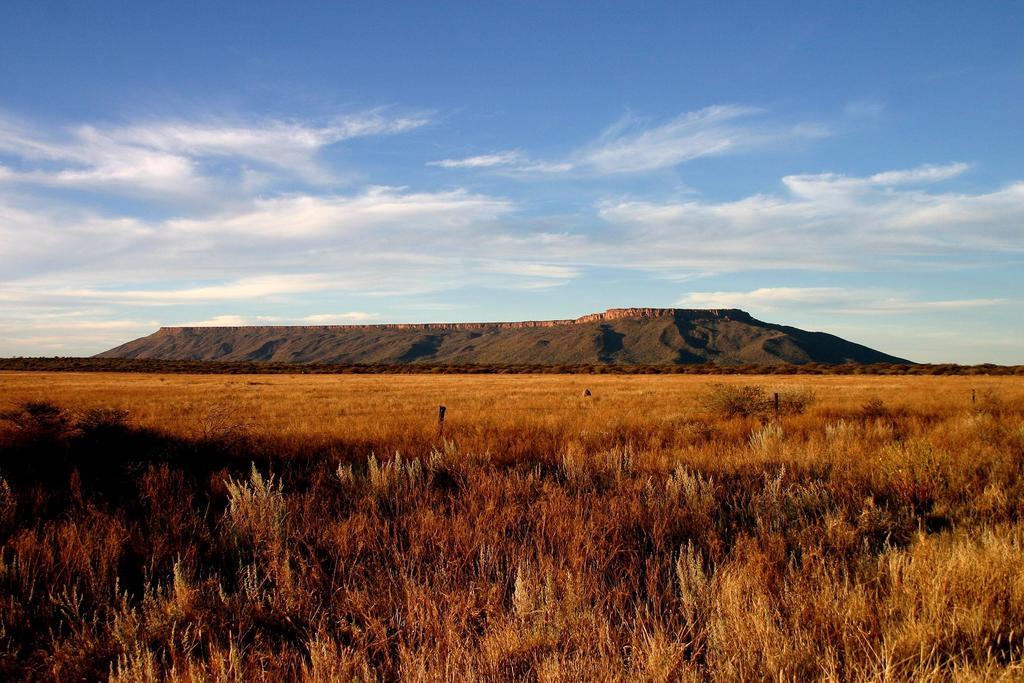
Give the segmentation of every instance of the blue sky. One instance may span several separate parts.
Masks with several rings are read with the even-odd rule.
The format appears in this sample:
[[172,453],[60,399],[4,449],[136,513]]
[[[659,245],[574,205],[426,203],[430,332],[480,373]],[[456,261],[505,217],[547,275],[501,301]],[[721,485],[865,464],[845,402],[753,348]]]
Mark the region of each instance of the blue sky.
[[619,306],[740,307],[765,320],[831,332],[917,361],[1024,363],[1024,5],[1017,3],[558,3],[75,3],[7,1],[0,8],[0,355],[84,355],[176,323],[264,324],[563,318]]

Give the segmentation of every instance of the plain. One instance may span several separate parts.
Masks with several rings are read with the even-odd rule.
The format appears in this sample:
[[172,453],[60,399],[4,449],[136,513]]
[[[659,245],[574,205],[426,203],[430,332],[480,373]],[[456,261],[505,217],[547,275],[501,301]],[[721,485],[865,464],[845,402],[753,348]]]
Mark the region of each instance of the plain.
[[173,375],[11,372],[0,377],[0,674],[7,678],[150,680],[687,680],[781,679],[878,680],[1016,679],[1022,675],[1024,632],[1024,384],[1020,377],[435,375]]

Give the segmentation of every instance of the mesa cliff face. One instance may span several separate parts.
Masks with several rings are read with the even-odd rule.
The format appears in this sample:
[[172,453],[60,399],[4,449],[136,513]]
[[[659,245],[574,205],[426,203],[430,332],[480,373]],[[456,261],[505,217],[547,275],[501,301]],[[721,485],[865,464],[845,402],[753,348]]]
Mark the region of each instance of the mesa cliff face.
[[707,318],[749,320],[750,315],[738,309],[687,309],[665,308],[612,308],[603,312],[590,314],[573,319],[534,321],[443,323],[400,323],[280,326],[223,326],[215,328],[203,326],[195,327],[161,327],[160,331],[173,334],[189,331],[204,331],[212,329],[237,330],[265,330],[278,332],[288,330],[386,330],[470,330],[483,328],[506,329],[541,328],[583,324],[593,322],[619,320],[629,318],[659,318],[666,317],[693,320]]
[[727,364],[754,363],[907,362],[831,335],[764,323],[736,309],[615,308],[573,319],[544,321],[302,326],[164,327],[155,333],[102,353],[98,357],[315,363],[525,364],[670,364],[712,362]]

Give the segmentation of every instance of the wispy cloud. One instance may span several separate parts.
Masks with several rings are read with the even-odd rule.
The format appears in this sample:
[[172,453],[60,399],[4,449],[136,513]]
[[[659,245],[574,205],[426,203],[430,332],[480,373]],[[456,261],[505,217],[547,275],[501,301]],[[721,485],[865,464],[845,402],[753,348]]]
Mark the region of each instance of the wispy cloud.
[[0,197],[0,252],[0,271],[9,279],[30,276],[43,279],[48,272],[75,272],[81,280],[86,272],[116,274],[112,279],[124,285],[134,279],[145,282],[155,279],[196,280],[257,274],[264,278],[275,272],[308,273],[341,268],[365,270],[377,266],[396,281],[404,280],[395,264],[423,263],[431,259],[449,261],[497,238],[496,221],[515,208],[508,200],[458,189],[434,193],[375,187],[350,195],[300,195],[254,200],[201,217],[156,221],[133,218],[108,218],[87,210],[53,207],[40,202],[20,203]]
[[0,173],[0,182],[79,188],[148,195],[164,194],[177,198],[222,189],[225,185],[205,167],[208,160],[225,160],[234,164],[232,187],[253,172],[249,164],[295,175],[313,183],[330,179],[330,173],[318,164],[316,157],[321,149],[353,138],[404,133],[430,123],[429,115],[392,115],[387,110],[377,109],[343,116],[320,126],[277,120],[247,121],[202,120],[194,121],[150,121],[125,125],[80,125],[52,135],[9,117],[0,117],[0,154],[17,160],[17,169],[9,164]]
[[469,192],[463,189],[438,192],[407,192],[402,188],[372,187],[357,195],[303,195],[254,200],[248,207],[201,218],[170,220],[162,227],[178,236],[221,240],[228,236],[275,241],[309,239],[325,239],[337,242],[347,237],[373,239],[373,228],[386,227],[392,240],[405,234],[406,241],[393,243],[390,251],[406,249],[415,250],[416,244],[436,233],[455,230],[490,221],[508,212],[512,205],[507,200]]
[[1024,182],[981,194],[935,192],[929,184],[964,171],[962,163],[883,172],[861,178],[836,175],[790,176],[782,182],[788,195],[754,195],[725,203],[693,199],[663,203],[622,200],[602,202],[577,231],[550,232],[545,222],[532,230],[511,200],[459,189],[430,193],[378,187],[347,195],[299,195],[253,200],[206,216],[155,221],[98,214],[40,203],[18,203],[0,194],[0,302],[162,306],[239,301],[278,301],[311,294],[352,293],[374,296],[435,292],[490,283],[510,288],[556,286],[577,279],[594,267],[644,270],[680,281],[702,274],[754,269],[874,269],[891,262],[924,264],[970,253],[1004,258],[1024,251]]
[[922,185],[953,177],[968,168],[963,163],[884,172],[861,178],[830,174],[788,176],[782,180],[788,195],[756,194],[733,201],[713,202],[691,199],[676,202],[606,201],[598,205],[598,215],[617,229],[623,245],[618,254],[620,260],[650,267],[722,270],[758,268],[873,269],[894,262],[925,261],[957,255],[988,253],[1004,257],[1024,251],[1024,183],[1014,183],[988,193],[972,194],[932,191]]
[[[220,284],[183,288],[135,289],[65,288],[55,287],[40,293],[57,300],[83,300],[91,302],[145,305],[164,305],[232,301],[236,300],[245,301],[320,291],[330,286],[330,281],[322,276],[304,273],[300,274],[259,276],[238,279]],[[19,290],[12,288],[7,295],[16,299]]]
[[697,158],[719,155],[801,139],[812,139],[826,136],[830,133],[823,125],[811,123],[784,125],[768,123],[760,119],[766,112],[759,108],[734,105],[721,105],[685,113],[667,122],[656,124],[633,117],[625,118],[606,129],[596,140],[560,159],[552,160],[535,159],[520,150],[499,152],[462,158],[431,161],[428,165],[451,169],[485,169],[502,173],[525,174],[563,174],[572,173],[598,176],[647,172],[676,166]]
[[[20,206],[0,199],[0,244],[17,248],[0,251],[0,301],[6,306],[119,306],[168,308],[236,302],[268,305],[318,296],[323,300],[352,295],[383,297],[438,292],[466,286],[545,287],[563,284],[579,275],[579,270],[563,263],[548,262],[537,251],[561,245],[557,236],[523,232],[502,222],[517,207],[508,200],[458,189],[432,193],[377,187],[349,195],[301,195],[254,201],[207,216],[153,221],[105,218],[86,211],[56,213],[44,205]],[[29,239],[40,232],[44,239]]]
[[342,117],[319,127],[291,122],[272,120],[253,124],[225,122],[158,122],[109,130],[103,135],[116,143],[200,157],[212,156],[244,158],[274,166],[303,170],[311,161],[311,156],[324,147],[354,138],[404,133],[428,124],[431,119],[425,115],[388,115],[385,110],[378,109]]
[[13,307],[5,304],[0,320],[0,356],[30,353],[34,355],[61,355],[80,354],[83,348],[99,350],[112,347],[125,341],[154,331],[159,324],[158,320],[129,317],[112,310],[81,307],[68,308],[45,306]]
[[450,169],[459,169],[490,168],[502,166],[509,166],[521,164],[525,160],[525,156],[521,151],[512,150],[458,159],[445,159],[427,162],[427,166],[433,166]]
[[691,292],[682,297],[677,303],[682,306],[697,308],[741,308],[757,312],[770,312],[794,308],[823,312],[856,315],[889,315],[923,313],[937,311],[952,311],[1006,305],[1006,299],[988,298],[936,300],[915,298],[903,293],[877,288],[856,289],[835,287],[774,287],[742,291]]
[[516,281],[512,283],[512,288],[523,289],[540,289],[567,284],[581,275],[580,269],[572,266],[547,263],[542,263],[511,259],[505,260],[497,260],[483,258],[480,267],[483,271],[517,276]]
[[426,162],[426,165],[447,169],[463,169],[488,170],[501,174],[511,175],[534,174],[550,174],[567,173],[577,167],[572,161],[543,161],[533,159],[523,151],[513,150],[460,158],[452,158]]
[[[415,296],[478,290],[546,290],[577,281],[600,269],[644,271],[677,282],[713,274],[755,269],[870,270],[896,263],[901,267],[1015,259],[1024,253],[1024,181],[983,192],[950,191],[941,185],[971,170],[966,162],[934,164],[857,176],[829,173],[786,175],[775,190],[718,202],[691,192],[657,200],[619,196],[582,207],[569,201],[551,215],[531,204],[470,186],[433,189],[372,185],[351,188],[322,183],[333,174],[325,148],[359,137],[400,134],[427,125],[430,116],[371,110],[318,124],[286,120],[230,121],[207,118],[84,125],[51,132],[0,116],[0,338],[57,349],[59,330],[96,350],[159,323],[186,321],[320,323],[374,320],[375,301],[392,311]],[[725,105],[692,112],[663,122],[626,118],[580,148],[546,159],[516,148],[429,163],[446,170],[551,177],[605,177],[670,168],[690,160],[818,137],[828,132],[812,124],[782,124],[767,111]],[[826,288],[772,288],[745,292],[703,291],[688,295],[689,305],[824,308],[841,294]],[[999,299],[915,299],[875,290],[870,297],[840,299],[844,311],[958,310],[991,305]],[[52,187],[127,195],[141,202],[83,200],[80,192],[52,192]]]
[[233,314],[223,314],[200,320],[189,320],[178,322],[173,326],[184,327],[237,327],[264,323],[265,321],[253,316],[245,316]]
[[850,119],[881,119],[885,113],[886,109],[884,102],[874,99],[860,99],[848,102],[843,108],[843,114]]
[[23,354],[27,348],[34,355],[53,355],[80,354],[83,348],[99,351],[114,347],[128,340],[150,334],[162,325],[195,327],[214,326],[357,324],[375,322],[379,314],[359,311],[335,313],[320,313],[294,317],[226,313],[198,319],[174,315],[160,319],[110,318],[114,310],[95,310],[77,308],[64,310],[27,310],[18,315],[12,315],[9,311],[0,321],[0,356]]
[[865,177],[850,177],[833,173],[795,175],[785,176],[782,180],[785,186],[795,195],[811,198],[820,197],[832,198],[841,195],[903,185],[920,185],[945,181],[961,175],[970,169],[970,164],[962,162],[953,162],[945,164],[929,164],[910,169],[885,171]]
[[344,324],[368,322],[372,321],[378,318],[379,314],[360,311],[348,311],[350,312],[332,313],[323,313],[307,315],[301,318],[301,321],[316,324],[329,324],[333,323]]
[[827,135],[826,129],[817,125],[774,126],[761,123],[738,123],[764,113],[760,108],[728,105],[711,107],[684,114],[664,124],[646,127],[629,119],[606,130],[596,143],[578,153],[576,164],[602,174],[636,173],[670,167],[701,157],[720,155],[754,147],[780,143],[797,138],[813,138]]
[[172,326],[189,327],[236,327],[254,325],[295,325],[308,324],[317,325],[362,323],[371,321],[379,317],[376,313],[354,311],[339,313],[323,313],[294,317],[255,315],[223,314],[200,320],[175,321]]

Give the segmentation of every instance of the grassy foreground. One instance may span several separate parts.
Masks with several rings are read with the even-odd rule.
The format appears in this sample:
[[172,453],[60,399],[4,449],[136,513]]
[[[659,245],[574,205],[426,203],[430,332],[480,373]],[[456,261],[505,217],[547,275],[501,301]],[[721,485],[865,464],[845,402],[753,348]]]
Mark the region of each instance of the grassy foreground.
[[[291,375],[223,376],[0,372],[0,679],[113,680],[742,680],[1019,680],[1024,674],[1024,384],[1020,377],[834,377]],[[443,434],[436,419],[441,404],[448,408]]]

